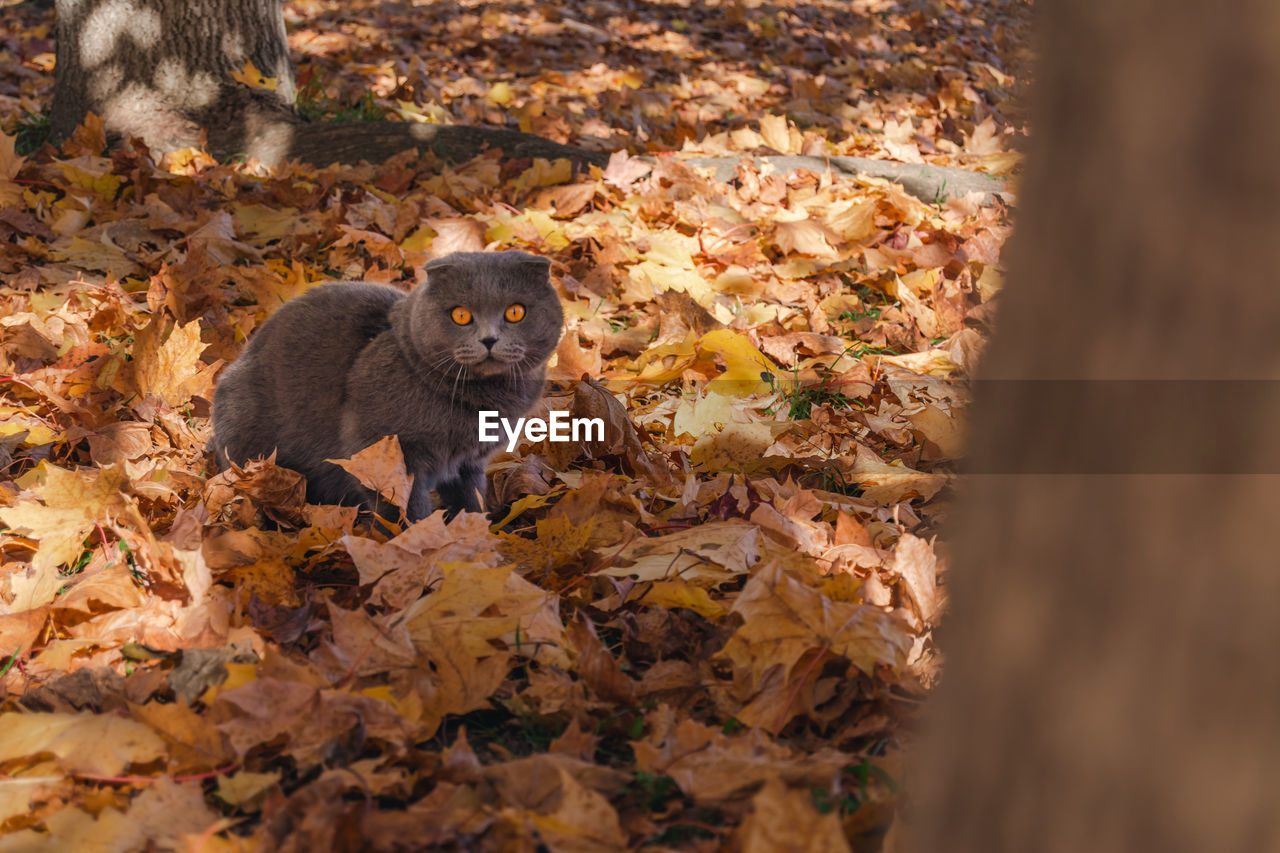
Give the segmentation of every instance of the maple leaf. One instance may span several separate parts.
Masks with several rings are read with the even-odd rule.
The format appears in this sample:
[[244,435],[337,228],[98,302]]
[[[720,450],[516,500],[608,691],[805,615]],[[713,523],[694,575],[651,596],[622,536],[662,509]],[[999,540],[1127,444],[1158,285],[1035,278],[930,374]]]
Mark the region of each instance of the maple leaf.
[[239,70],[230,72],[232,79],[251,88],[259,88],[271,91],[275,91],[278,87],[278,78],[264,75],[254,64],[251,60],[247,60]]
[[63,580],[58,577],[56,569],[73,561],[81,554],[85,537],[102,522],[109,524],[117,520],[145,525],[128,494],[128,479],[120,466],[108,466],[99,470],[71,471],[43,463],[39,470],[43,481],[29,490],[29,494],[11,506],[0,510],[0,522],[39,541],[28,575],[11,577],[9,591],[14,610],[30,609],[52,601]]
[[625,190],[652,171],[652,165],[637,158],[633,158],[623,151],[616,151],[611,155],[607,165],[601,175],[605,182],[621,190]]
[[403,454],[398,436],[392,435],[383,438],[355,454],[349,459],[331,459],[325,460],[341,467],[356,478],[362,485],[379,494],[403,511],[407,511],[408,501],[412,491],[414,475],[407,473]]
[[619,551],[610,565],[600,570],[601,574],[619,577],[634,577],[640,581],[682,578],[691,581],[724,581],[749,571],[759,557],[758,529],[744,521],[732,520],[699,525],[695,528],[654,537],[637,538]]
[[616,811],[604,795],[578,783],[568,769],[560,768],[561,797],[556,811],[546,815],[534,814],[530,819],[551,851],[578,851],[620,849],[626,847],[626,839]]
[[730,638],[721,653],[748,676],[751,684],[758,685],[772,667],[781,666],[784,672],[790,672],[804,653],[812,649],[823,648],[846,658],[863,672],[871,675],[881,664],[897,671],[905,666],[907,653],[914,640],[905,622],[872,606],[832,600],[786,571],[776,560],[756,570],[735,602],[731,612],[742,614],[744,623]]
[[849,757],[833,750],[816,751],[810,754],[799,753],[771,741],[759,728],[734,736],[726,735],[719,729],[688,718],[678,718],[672,707],[661,705],[646,715],[649,732],[645,739],[632,741],[637,766],[647,773],[670,776],[687,796],[704,805],[718,805],[773,778],[824,786],[848,763]]
[[820,220],[808,218],[807,214],[801,213],[798,218],[791,216],[784,218],[779,214],[775,219],[774,240],[779,250],[785,253],[794,253],[812,257],[833,259],[841,256],[833,244],[840,241]]
[[206,347],[201,341],[201,331],[198,323],[192,322],[182,326],[175,326],[161,315],[155,315],[148,324],[135,334],[132,368],[132,388],[143,397],[154,396],[170,408],[180,408],[194,396],[206,396],[210,394],[214,376],[221,363],[207,364],[201,363],[201,356]]
[[890,505],[914,497],[928,499],[938,492],[947,482],[947,476],[918,471],[898,462],[886,463],[879,459],[868,449],[859,445],[855,464],[847,476],[862,486],[863,494],[869,499],[885,505]]
[[792,853],[846,853],[851,850],[837,813],[820,814],[814,806],[813,797],[809,791],[789,790],[777,777],[768,780],[751,801],[752,811],[743,822],[737,833],[743,853],[772,853],[777,850]]

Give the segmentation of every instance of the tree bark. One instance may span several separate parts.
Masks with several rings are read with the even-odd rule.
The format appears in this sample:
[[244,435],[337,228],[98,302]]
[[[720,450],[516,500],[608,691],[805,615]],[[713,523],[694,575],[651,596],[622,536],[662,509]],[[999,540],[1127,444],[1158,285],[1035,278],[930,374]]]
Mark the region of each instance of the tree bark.
[[[952,609],[940,643],[948,659],[909,784],[919,796],[914,850],[958,852],[1252,851],[1280,849],[1280,621],[1275,529],[1280,503],[1275,451],[1280,365],[1280,205],[1280,115],[1264,107],[1280,89],[1280,6],[1270,1],[1168,3],[1158,0],[1047,0],[1038,6],[1041,42],[1032,145],[996,336],[982,368],[979,386],[973,415],[970,475],[953,531]],[[1216,393],[1226,379],[1236,380],[1237,405],[1192,416],[1202,392]],[[1075,465],[1049,477],[1055,447]],[[1171,453],[1160,449],[1173,424],[1183,437]],[[1224,457],[1245,475],[1220,474]],[[1121,399],[1103,412],[1098,399]],[[1113,395],[1116,379],[1130,393]]]
[[[201,143],[200,128],[209,128],[222,139],[245,137],[269,115],[290,112],[295,94],[280,0],[56,0],[56,67],[50,130],[55,138],[66,137],[90,110],[101,116],[108,131],[126,137],[138,137],[158,153]],[[231,74],[242,70],[249,61],[264,75],[276,78],[276,89],[250,88],[234,81]]]
[[[380,161],[409,148],[431,149],[448,160],[466,159],[494,146],[510,157],[567,157],[579,163],[605,164],[608,156],[507,129],[398,123],[307,123],[293,112],[295,90],[280,0],[58,0],[56,7],[56,67],[50,131],[55,139],[66,138],[91,110],[103,118],[106,130],[117,137],[139,138],[156,154],[204,143],[216,158],[252,157],[272,166],[296,157],[313,163]],[[274,89],[247,85],[232,78],[249,63],[276,83]]]

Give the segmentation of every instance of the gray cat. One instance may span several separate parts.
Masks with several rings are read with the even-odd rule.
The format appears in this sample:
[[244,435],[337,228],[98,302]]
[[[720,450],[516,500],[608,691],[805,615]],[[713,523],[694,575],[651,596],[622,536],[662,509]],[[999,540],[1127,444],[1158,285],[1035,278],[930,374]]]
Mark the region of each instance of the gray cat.
[[526,415],[543,390],[546,362],[558,343],[563,323],[563,311],[548,278],[549,261],[523,252],[451,254],[426,264],[427,282],[406,295],[388,286],[359,282],[327,283],[284,305],[258,330],[238,359],[222,374],[214,395],[212,447],[221,466],[277,453],[277,462],[306,476],[309,500],[318,503],[361,503],[385,516],[372,493],[341,468],[324,460],[348,457],[389,434],[399,437],[408,471],[415,476],[407,514],[411,522],[431,514],[433,487],[449,512],[482,510],[485,464],[499,445],[479,442],[478,410],[496,410],[509,421]]

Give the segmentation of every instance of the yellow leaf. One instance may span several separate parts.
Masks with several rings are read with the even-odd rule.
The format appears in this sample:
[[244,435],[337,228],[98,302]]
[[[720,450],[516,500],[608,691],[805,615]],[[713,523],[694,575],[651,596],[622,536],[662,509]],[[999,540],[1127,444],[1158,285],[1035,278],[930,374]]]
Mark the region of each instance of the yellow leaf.
[[496,105],[504,105],[510,103],[514,95],[512,88],[506,81],[499,81],[491,87],[486,97],[489,102]]
[[112,714],[23,713],[11,712],[0,715],[0,763],[50,752],[62,768],[70,771],[112,776],[119,775],[130,765],[148,763],[166,755],[167,748],[163,740],[148,727],[138,722]]
[[760,132],[765,145],[775,150],[781,154],[799,154],[801,137],[798,131],[790,127],[785,116],[765,115],[760,119]]
[[142,396],[155,395],[169,408],[180,408],[196,395],[207,396],[213,384],[213,375],[219,363],[205,365],[199,359],[206,346],[200,339],[201,332],[198,322],[191,322],[184,326],[175,328],[160,314],[155,314],[147,326],[136,334],[133,347],[133,378],[136,391]]
[[673,421],[673,431],[676,436],[686,435],[695,438],[715,432],[730,422],[732,411],[730,397],[718,394],[711,394],[695,399],[683,398],[676,411]]
[[842,239],[851,242],[861,242],[877,232],[874,219],[877,204],[871,200],[863,201],[843,201],[833,204],[828,210],[823,220],[826,226]]
[[958,418],[945,414],[935,406],[926,405],[922,410],[906,415],[913,427],[923,438],[936,444],[943,455],[947,457],[956,457],[963,451],[964,443],[963,425]]
[[559,487],[544,495],[527,495],[515,501],[506,516],[490,525],[491,531],[495,532],[499,531],[513,520],[529,509],[545,506],[558,500],[563,495],[564,487]]
[[436,236],[436,231],[426,224],[420,226],[402,240],[399,245],[402,251],[409,252],[426,252],[430,247]]
[[278,78],[266,76],[256,68],[252,61],[246,61],[245,65],[238,71],[231,72],[231,77],[238,82],[250,87],[275,91],[278,86]]
[[727,613],[726,607],[712,599],[706,589],[681,580],[655,582],[640,600],[645,604],[663,607],[668,609],[683,608],[691,610],[708,619],[718,619]]
[[298,209],[286,206],[276,207],[259,204],[236,203],[231,206],[233,219],[238,224],[242,233],[256,237],[259,246],[281,238],[293,231],[298,226]]
[[690,461],[711,471],[736,469],[762,457],[766,449],[773,443],[774,437],[769,424],[759,421],[747,423],[728,423],[721,432],[702,435],[695,444],[690,454]]
[[136,516],[136,509],[123,490],[127,485],[127,477],[120,466],[105,466],[100,469],[86,469],[83,473],[61,469],[44,462],[37,469],[43,481],[32,487],[29,494],[10,507],[0,509],[0,522],[38,541],[40,545],[32,561],[35,585],[27,588],[27,599],[13,604],[27,610],[51,601],[62,583],[55,569],[72,562],[81,554],[85,537],[101,522],[124,515]]
[[766,392],[770,387],[763,377],[772,371],[772,362],[749,341],[745,335],[731,329],[717,329],[705,334],[698,342],[698,348],[702,353],[720,355],[726,366],[726,370],[708,385],[707,390],[725,394],[740,395]]
[[514,186],[518,189],[525,190],[538,187],[547,187],[566,183],[572,179],[572,164],[568,159],[560,158],[549,160],[542,158],[535,158],[531,167],[515,179]]
[[593,527],[592,520],[578,526],[563,514],[538,520],[536,524],[536,536],[532,539],[507,533],[499,533],[502,540],[500,551],[504,557],[517,563],[522,569],[543,572],[562,567],[576,561],[581,551],[587,547]]
[[760,134],[749,128],[740,128],[730,131],[729,136],[733,145],[737,150],[748,151],[752,150],[763,145],[764,141]]
[[219,778],[216,790],[216,797],[233,806],[242,806],[264,792],[279,781],[282,775],[278,772],[258,773],[247,771],[241,771],[232,775]]
[[652,288],[654,295],[669,291],[674,291],[687,293],[705,307],[710,304],[714,294],[711,288],[711,283],[690,265],[686,266],[668,265],[648,259],[632,267],[631,273],[634,277],[648,282]]

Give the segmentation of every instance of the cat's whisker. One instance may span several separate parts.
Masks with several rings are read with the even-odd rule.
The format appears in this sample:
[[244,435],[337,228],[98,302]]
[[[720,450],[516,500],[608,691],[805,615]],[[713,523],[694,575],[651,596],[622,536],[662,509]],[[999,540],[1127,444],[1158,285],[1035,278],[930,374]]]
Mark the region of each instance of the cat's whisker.
[[456,375],[454,381],[450,396],[450,402],[456,402],[457,398],[458,384],[467,368],[465,365],[460,364]]

